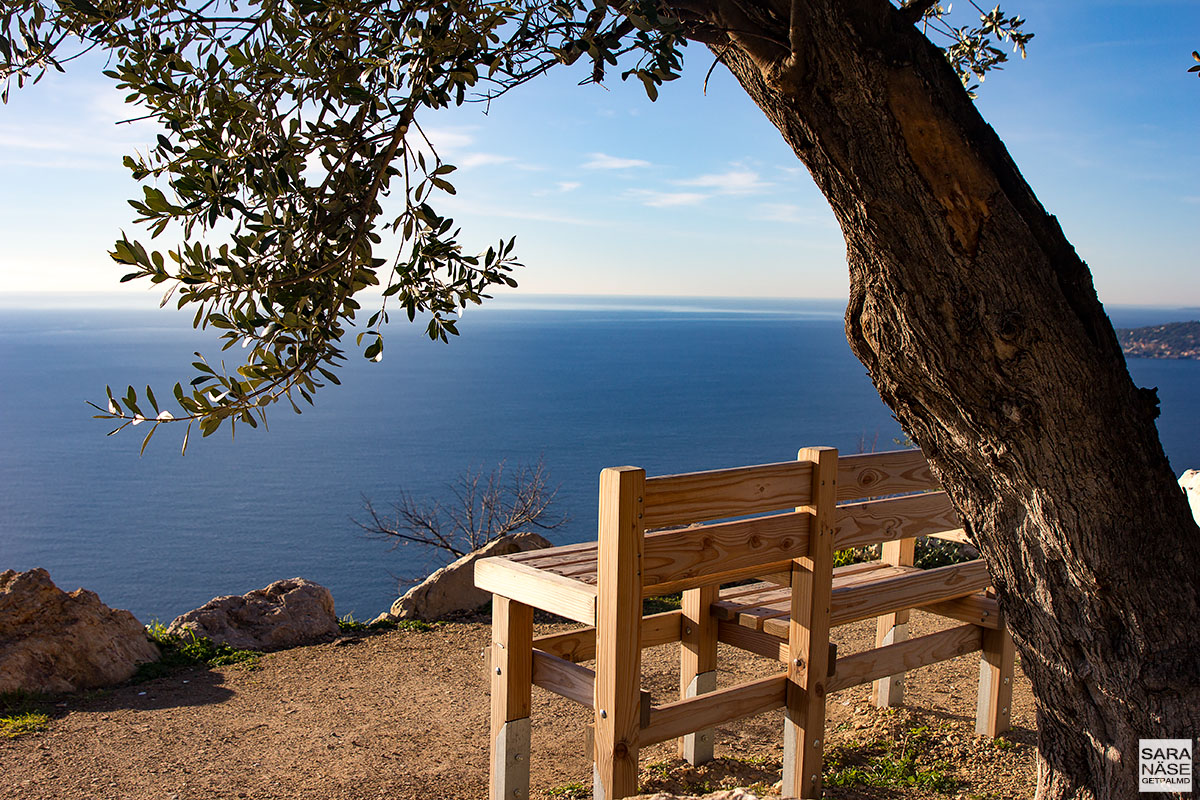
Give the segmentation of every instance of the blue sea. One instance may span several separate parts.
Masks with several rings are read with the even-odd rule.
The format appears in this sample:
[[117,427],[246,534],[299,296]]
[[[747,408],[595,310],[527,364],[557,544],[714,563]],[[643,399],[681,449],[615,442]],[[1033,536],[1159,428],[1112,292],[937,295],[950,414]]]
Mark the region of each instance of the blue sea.
[[[188,382],[192,350],[220,357],[214,336],[190,329],[190,315],[155,310],[32,307],[0,309],[0,570],[46,567],[60,588],[90,588],[111,606],[130,609],[141,621],[168,620],[221,594],[242,593],[284,577],[302,576],[330,587],[340,613],[367,619],[388,608],[401,586],[445,562],[438,554],[366,538],[352,520],[363,517],[364,496],[384,510],[400,491],[443,500],[455,475],[506,461],[510,468],[542,459],[558,492],[556,510],[570,521],[548,535],[560,544],[595,537],[597,473],[605,466],[632,464],[660,473],[791,459],[800,446],[831,445],[845,452],[892,449],[900,431],[845,342],[840,301],[792,300],[518,297],[467,311],[451,344],[429,343],[415,326],[391,325],[383,362],[374,365],[352,354],[341,387],[327,387],[300,417],[283,406],[272,407],[269,432],[240,428],[235,442],[226,430],[206,440],[194,435],[185,458],[180,455],[181,428],[163,427],[140,458],[141,426],[107,439],[108,423],[91,419],[86,401],[102,402],[105,385],[152,384],[163,397],[176,381]],[[1131,360],[1130,368],[1139,385],[1158,387],[1162,403],[1161,436],[1176,473],[1200,465],[1200,361]],[[1109,311],[1118,327],[1197,318],[1196,310],[1116,308]]]

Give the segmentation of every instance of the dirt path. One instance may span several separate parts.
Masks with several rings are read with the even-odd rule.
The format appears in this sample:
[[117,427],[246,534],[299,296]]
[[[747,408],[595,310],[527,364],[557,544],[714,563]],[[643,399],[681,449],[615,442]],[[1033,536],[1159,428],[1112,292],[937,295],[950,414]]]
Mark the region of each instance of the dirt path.
[[[490,636],[486,619],[442,624],[426,632],[403,631],[348,637],[339,642],[268,654],[254,671],[236,667],[192,671],[138,685],[64,700],[46,732],[0,742],[0,795],[18,800],[225,800],[229,798],[328,800],[486,797],[488,706],[481,654]],[[867,686],[835,693],[828,703],[826,742],[831,753],[867,771],[869,757],[886,752],[885,742],[907,742],[920,760],[960,783],[951,790],[828,788],[828,798],[1031,798],[1034,790],[1033,707],[1027,681],[1018,673],[1013,712],[1014,729],[1002,746],[973,736],[978,658],[967,656],[914,673],[908,681],[908,709],[881,712],[869,707]],[[714,790],[724,785],[771,785],[779,779],[782,717],[780,711],[719,728],[716,763],[694,770],[676,760],[671,742],[642,751],[643,789]],[[534,689],[533,797],[590,797],[591,759],[583,753],[587,709]],[[677,696],[677,646],[646,650],[647,685],[658,703]],[[722,649],[722,685],[778,670],[774,663]],[[871,623],[836,630],[840,651],[860,650],[874,634]],[[931,618],[914,614],[914,633],[930,629]],[[567,626],[540,625],[541,633]]]

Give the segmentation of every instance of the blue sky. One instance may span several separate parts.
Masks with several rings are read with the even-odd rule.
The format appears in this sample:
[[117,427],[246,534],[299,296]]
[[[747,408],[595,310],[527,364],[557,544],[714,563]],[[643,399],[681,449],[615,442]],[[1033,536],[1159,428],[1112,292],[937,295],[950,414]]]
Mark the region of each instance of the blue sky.
[[[575,86],[580,73],[562,70],[504,96],[485,117],[478,104],[423,119],[447,159],[459,165],[457,198],[441,206],[462,223],[466,241],[483,247],[502,236],[517,235],[521,292],[844,298],[847,288],[843,241],[831,213],[801,164],[723,68],[717,68],[704,95],[701,85],[712,56],[692,46],[683,78],[666,87],[657,103],[649,103],[638,85],[613,80],[607,89]],[[1200,281],[1194,268],[1200,243],[1200,79],[1185,72],[1200,41],[1200,2],[1033,2],[1025,0],[1004,7],[1026,17],[1035,36],[1027,61],[1016,61],[984,82],[978,103],[1039,196],[1092,268],[1101,299],[1110,304],[1200,305]],[[122,271],[104,255],[121,228],[135,233],[126,199],[139,192],[120,164],[121,155],[153,138],[147,127],[113,125],[130,114],[93,61],[15,93],[0,111],[0,290],[12,301],[24,292],[112,292]],[[159,293],[140,287],[124,287],[132,301],[152,304]]]

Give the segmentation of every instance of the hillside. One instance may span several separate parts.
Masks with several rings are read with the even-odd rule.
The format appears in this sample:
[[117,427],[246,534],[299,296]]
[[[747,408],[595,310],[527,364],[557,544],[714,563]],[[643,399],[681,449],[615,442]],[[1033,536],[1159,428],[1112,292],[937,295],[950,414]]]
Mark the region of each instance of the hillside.
[[1136,328],[1117,329],[1118,338],[1127,357],[1185,359],[1200,359],[1200,321],[1171,322],[1161,325]]

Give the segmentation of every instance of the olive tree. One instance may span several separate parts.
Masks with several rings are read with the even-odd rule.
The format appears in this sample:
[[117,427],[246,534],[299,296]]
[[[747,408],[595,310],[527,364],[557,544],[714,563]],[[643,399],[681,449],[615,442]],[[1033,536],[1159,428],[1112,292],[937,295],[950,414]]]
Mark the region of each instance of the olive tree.
[[452,173],[422,134],[423,113],[480,96],[492,101],[556,65],[584,61],[594,82],[616,73],[641,82],[651,99],[680,72],[683,42],[701,42],[728,68],[806,166],[830,204],[845,235],[851,287],[845,325],[849,341],[883,398],[926,455],[985,558],[1038,702],[1040,798],[1128,798],[1136,795],[1138,738],[1191,738],[1200,725],[1200,536],[1157,439],[1155,396],[1134,386],[1089,272],[971,101],[972,82],[1029,41],[1019,18],[978,8],[961,24],[933,0],[588,0],[249,0],[12,0],[0,9],[0,57],[6,79],[19,85],[92,46],[112,53],[110,75],[164,132],[150,152],[125,162],[145,188],[133,207],[152,235],[171,234],[179,243],[162,251],[122,237],[112,254],[135,278],[159,284],[232,344],[246,343],[247,362],[230,374],[200,360],[192,387],[175,386],[176,411],[161,407],[150,391],[111,393],[102,414],[121,423],[186,421],[207,436],[226,422],[254,425],[272,402],[308,401],[322,382],[335,382],[342,340],[363,290],[381,284],[385,298],[357,338],[366,358],[382,357],[381,324],[394,312],[425,319],[432,338],[455,334],[453,310],[482,300],[491,286],[511,283],[515,256],[510,239],[479,253],[463,252],[454,222],[435,210],[438,196],[453,192]]

